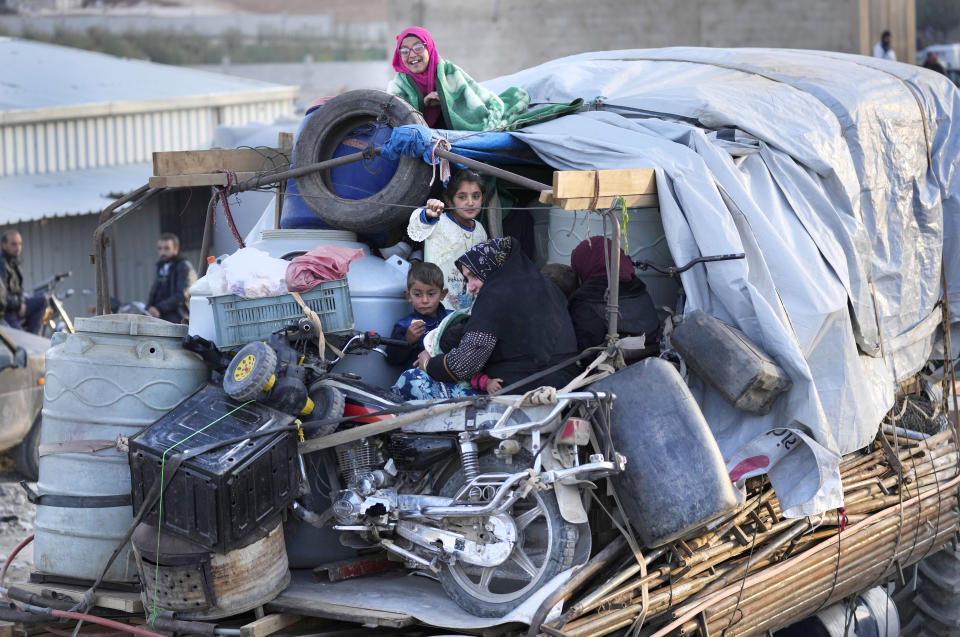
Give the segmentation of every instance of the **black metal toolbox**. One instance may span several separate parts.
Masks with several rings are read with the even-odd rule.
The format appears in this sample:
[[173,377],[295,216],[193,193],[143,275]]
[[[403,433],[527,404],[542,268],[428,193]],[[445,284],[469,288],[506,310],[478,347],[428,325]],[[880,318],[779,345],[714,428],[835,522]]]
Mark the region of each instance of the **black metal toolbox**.
[[[160,515],[162,529],[182,536],[217,553],[223,553],[245,545],[256,538],[256,530],[270,518],[285,509],[299,494],[299,469],[296,432],[257,433],[292,426],[293,417],[258,403],[241,404],[227,396],[220,387],[208,384],[130,440],[129,457],[134,515],[138,513],[155,482],[164,474],[164,481],[170,480],[162,494],[162,506],[156,504],[143,521],[156,526]],[[172,461],[177,454],[186,454],[181,463]]]

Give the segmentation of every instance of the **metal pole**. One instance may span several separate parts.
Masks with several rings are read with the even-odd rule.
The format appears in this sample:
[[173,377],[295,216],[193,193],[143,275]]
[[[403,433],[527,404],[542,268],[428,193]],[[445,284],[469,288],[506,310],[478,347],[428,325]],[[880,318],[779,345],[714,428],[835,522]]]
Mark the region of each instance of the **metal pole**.
[[[359,152],[269,175],[265,175],[237,184],[232,188],[230,192],[238,192],[252,189],[323,170],[359,161],[369,157],[364,152]],[[551,186],[516,174],[506,170],[439,148],[435,151],[437,156],[462,164],[474,169],[523,187],[540,192],[553,190]],[[369,158],[380,153],[380,148],[376,147],[370,153]]]
[[603,212],[604,216],[608,217],[614,229],[610,244],[610,253],[607,260],[611,265],[608,275],[607,303],[606,307],[608,323],[607,333],[608,343],[612,343],[618,335],[619,304],[618,300],[619,292],[619,267],[620,245],[620,228],[619,221],[613,207]]
[[[230,189],[231,193],[239,192],[253,189],[309,174],[315,172],[357,162],[367,157],[364,152],[359,152],[276,173],[261,175],[246,181],[236,184]],[[379,154],[379,147],[372,151],[373,155]]]
[[523,187],[540,192],[552,191],[552,187],[537,181],[524,177],[503,169],[454,153],[450,151],[438,148],[435,154],[440,157],[462,164],[474,169]]
[[[91,260],[95,267],[95,278],[97,302],[97,314],[109,313],[109,282],[108,278],[105,252],[106,244],[104,233],[117,220],[140,206],[160,189],[151,189],[145,184],[109,205],[100,213],[99,224],[94,233],[93,248],[94,252],[91,256]],[[115,209],[136,198],[137,199],[130,207],[118,214],[112,215]]]
[[208,266],[207,258],[209,254],[212,242],[213,225],[217,202],[217,195],[215,190],[211,188],[211,197],[206,211],[205,222],[200,253],[200,262],[198,265],[198,277],[203,277],[206,273]]

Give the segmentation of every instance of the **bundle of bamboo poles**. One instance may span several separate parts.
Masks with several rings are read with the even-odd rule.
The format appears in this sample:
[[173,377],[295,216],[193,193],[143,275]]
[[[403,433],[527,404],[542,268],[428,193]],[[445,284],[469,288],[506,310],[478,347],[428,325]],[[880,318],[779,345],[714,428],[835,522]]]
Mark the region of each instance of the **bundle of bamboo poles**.
[[[829,512],[818,519],[784,519],[772,488],[762,478],[749,483],[745,506],[700,536],[675,543],[647,556],[645,569],[641,569],[632,555],[613,575],[578,598],[559,619],[542,625],[545,633],[573,637],[602,636],[641,623],[645,635],[692,634],[754,635],[783,627],[845,597],[886,580],[902,569],[937,550],[956,536],[960,522],[958,507],[958,449],[952,429],[921,440],[885,435],[864,452],[845,455],[840,467],[846,509]],[[642,602],[646,586],[647,604]]]

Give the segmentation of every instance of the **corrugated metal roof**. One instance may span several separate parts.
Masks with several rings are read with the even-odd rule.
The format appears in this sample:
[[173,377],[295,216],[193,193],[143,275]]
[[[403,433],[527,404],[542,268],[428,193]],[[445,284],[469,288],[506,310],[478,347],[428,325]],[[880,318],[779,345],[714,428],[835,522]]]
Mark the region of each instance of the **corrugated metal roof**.
[[39,42],[0,36],[0,112],[75,107],[79,105],[181,99],[224,94],[269,91],[280,87],[275,84],[205,71],[124,58]]
[[152,173],[152,162],[102,168],[0,178],[0,225],[47,218],[91,213],[100,211],[116,199],[112,195],[124,194],[145,184]]

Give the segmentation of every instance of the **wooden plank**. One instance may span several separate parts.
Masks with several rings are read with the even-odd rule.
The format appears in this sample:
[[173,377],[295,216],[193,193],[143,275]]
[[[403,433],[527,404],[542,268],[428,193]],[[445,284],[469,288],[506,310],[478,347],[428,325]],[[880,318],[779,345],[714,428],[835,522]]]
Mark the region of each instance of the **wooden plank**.
[[553,175],[553,195],[555,199],[590,198],[597,194],[602,197],[607,196],[647,194],[657,193],[655,174],[653,168],[638,169],[587,171],[555,171]]
[[539,195],[539,202],[546,205],[555,205],[555,199],[553,195],[553,191],[541,191]]
[[266,605],[270,610],[288,611],[310,616],[363,624],[365,626],[381,626],[393,628],[403,628],[416,622],[411,615],[338,603],[328,602],[317,599],[304,599],[295,597],[286,593],[282,594]]
[[[633,195],[622,195],[628,208],[638,208],[659,207],[659,197],[655,194],[635,194]],[[557,206],[565,210],[588,210],[593,203],[593,197],[583,197],[579,198],[555,198],[552,205]],[[616,198],[615,196],[602,196],[597,199],[595,209],[600,210],[608,208],[613,205]]]
[[153,152],[153,168],[155,176],[164,176],[212,173],[219,170],[227,170],[237,172],[260,172],[286,169],[290,162],[290,152],[275,148],[265,148],[245,149],[214,149],[206,150]]
[[12,622],[0,621],[0,637],[14,637],[15,633],[14,629],[16,625]]
[[273,634],[298,622],[302,619],[300,615],[285,613],[279,613],[267,615],[241,627],[241,637],[263,637]]
[[[275,228],[280,228],[280,225],[287,181],[286,179],[276,183],[275,210]],[[294,140],[294,134],[286,132],[280,132],[278,138],[278,149],[287,156],[292,158],[292,151]]]
[[[94,597],[94,605],[98,607],[130,613],[142,613],[144,608],[139,592],[123,592],[98,589]],[[57,592],[77,600],[81,599],[88,589],[87,587],[35,582],[21,582],[16,584],[23,589],[38,593],[45,589]]]
[[294,134],[287,132],[280,132],[278,136],[278,151],[290,158],[294,144]]
[[[194,174],[163,176],[153,176],[149,178],[148,183],[151,188],[175,188],[209,186],[226,186],[228,177],[227,173],[208,173],[206,174]],[[242,182],[247,181],[256,177],[261,173],[254,172],[239,172],[235,173],[237,181]]]

